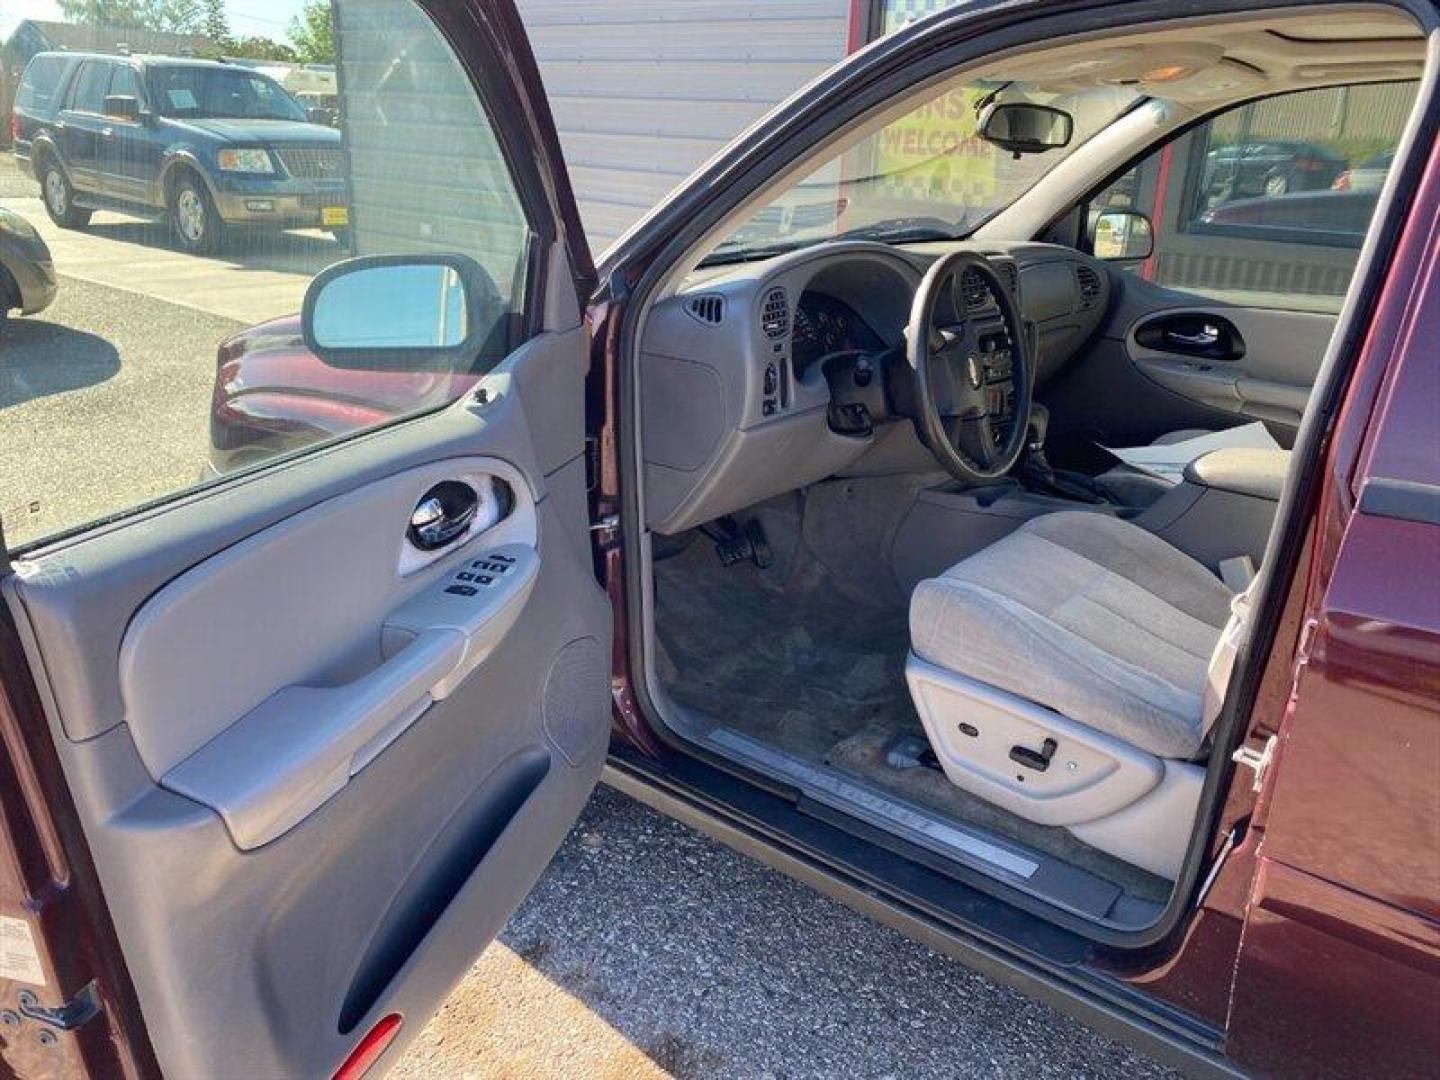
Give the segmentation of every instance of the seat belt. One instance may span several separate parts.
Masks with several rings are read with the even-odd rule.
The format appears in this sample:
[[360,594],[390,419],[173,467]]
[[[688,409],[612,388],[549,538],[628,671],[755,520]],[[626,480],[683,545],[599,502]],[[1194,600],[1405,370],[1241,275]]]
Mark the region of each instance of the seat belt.
[[[1216,644],[1207,667],[1207,674],[1203,697],[1201,731],[1207,736],[1218,717],[1225,701],[1241,646],[1248,637],[1253,611],[1252,602],[1257,582],[1252,570],[1251,581],[1231,600],[1231,614]],[[1243,557],[1245,562],[1250,563],[1248,557]]]
[[1249,555],[1242,555],[1221,560],[1218,565],[1220,577],[1232,593],[1242,593],[1250,587],[1256,575],[1255,563]]

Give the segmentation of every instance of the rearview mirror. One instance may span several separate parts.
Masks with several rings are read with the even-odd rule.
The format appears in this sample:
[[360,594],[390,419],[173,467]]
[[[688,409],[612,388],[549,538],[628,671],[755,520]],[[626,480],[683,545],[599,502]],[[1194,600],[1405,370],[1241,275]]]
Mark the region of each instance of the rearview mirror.
[[462,255],[368,256],[338,263],[316,277],[307,291],[302,314],[302,329],[307,348],[325,363],[335,367],[386,370],[468,370],[478,354],[488,331],[485,312],[480,309],[480,298],[487,294],[485,270],[474,260]]
[[1070,114],[1060,109],[1031,103],[1018,102],[1014,103],[992,103],[982,110],[979,118],[978,133],[981,138],[1016,155],[1039,153],[1068,146],[1073,134],[1073,119]]
[[104,98],[103,110],[106,116],[132,121],[140,119],[141,112],[139,100],[133,95],[111,95]]

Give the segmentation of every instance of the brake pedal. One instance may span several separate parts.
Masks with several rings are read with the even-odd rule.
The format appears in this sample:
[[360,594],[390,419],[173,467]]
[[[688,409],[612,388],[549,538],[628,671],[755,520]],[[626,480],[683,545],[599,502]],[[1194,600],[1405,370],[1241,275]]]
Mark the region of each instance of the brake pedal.
[[766,569],[773,565],[773,557],[762,527],[758,520],[751,520],[742,528],[732,517],[726,516],[701,526],[702,532],[714,542],[717,556],[723,566],[730,566],[747,560],[760,569]]

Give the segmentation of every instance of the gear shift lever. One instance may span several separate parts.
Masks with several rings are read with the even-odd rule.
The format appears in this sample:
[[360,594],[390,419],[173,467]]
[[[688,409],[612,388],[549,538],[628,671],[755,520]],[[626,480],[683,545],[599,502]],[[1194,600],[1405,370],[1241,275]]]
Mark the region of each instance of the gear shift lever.
[[1026,450],[1021,473],[1023,481],[1043,493],[1090,503],[1100,503],[1106,501],[1092,490],[1058,475],[1048,461],[1044,450],[1050,418],[1049,409],[1043,405],[1035,403],[1031,409],[1028,425]]

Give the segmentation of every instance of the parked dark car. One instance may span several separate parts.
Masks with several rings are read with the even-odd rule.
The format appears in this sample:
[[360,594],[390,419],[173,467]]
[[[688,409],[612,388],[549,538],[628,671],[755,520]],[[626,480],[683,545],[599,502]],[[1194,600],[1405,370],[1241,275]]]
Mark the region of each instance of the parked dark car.
[[0,207],[0,332],[5,328],[10,312],[18,310],[24,315],[36,314],[49,306],[57,294],[58,282],[49,248],[30,222],[15,212]]
[[1257,140],[1219,147],[1206,154],[1205,189],[1212,205],[1246,197],[1266,195],[1276,196],[1298,191],[1310,191],[1328,189],[1346,167],[1345,159],[1333,151],[1313,143],[1290,140],[1261,141]]
[[1241,226],[1247,229],[1263,230],[1275,239],[1294,239],[1358,247],[1365,235],[1377,205],[1378,189],[1350,191],[1323,190],[1236,200],[1213,208],[1201,216],[1200,223],[1205,226]]
[[343,234],[349,225],[345,158],[339,130],[316,122],[280,84],[263,73],[218,62],[152,57],[124,57],[77,53],[42,53],[32,60],[21,83],[10,128],[19,165],[40,183],[47,212],[63,228],[84,228],[95,210],[104,209],[168,219],[181,246],[198,254],[219,250],[232,227],[285,228],[320,227]]

